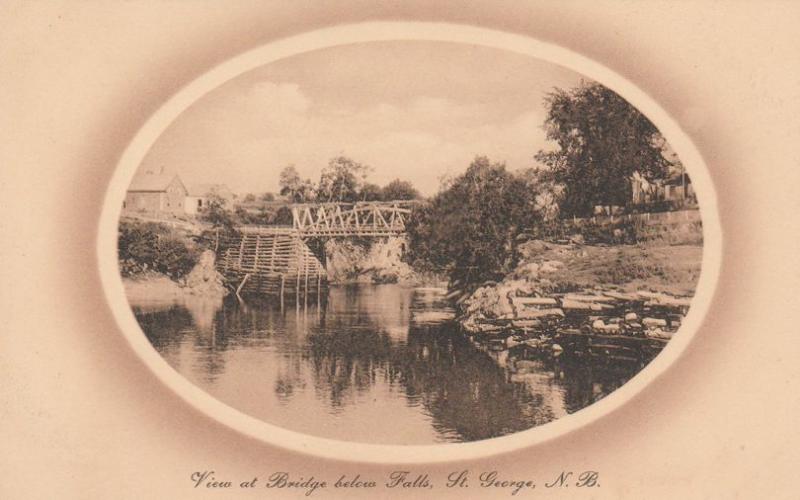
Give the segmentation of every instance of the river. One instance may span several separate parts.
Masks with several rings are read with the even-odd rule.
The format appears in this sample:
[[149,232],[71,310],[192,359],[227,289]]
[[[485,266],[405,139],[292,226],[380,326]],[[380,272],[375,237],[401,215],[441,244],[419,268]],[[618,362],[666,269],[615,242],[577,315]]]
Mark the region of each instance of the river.
[[176,371],[219,400],[240,411],[286,429],[320,437],[359,442],[391,444],[425,444],[474,441],[525,430],[580,410],[623,384],[638,371],[602,366],[589,366],[563,358],[547,357],[509,363],[508,351],[491,352],[477,348],[460,333],[440,289],[388,285],[332,286],[322,304],[281,305],[264,300],[240,302],[230,297],[223,301],[187,300],[177,303],[133,304],[134,313],[152,345]]

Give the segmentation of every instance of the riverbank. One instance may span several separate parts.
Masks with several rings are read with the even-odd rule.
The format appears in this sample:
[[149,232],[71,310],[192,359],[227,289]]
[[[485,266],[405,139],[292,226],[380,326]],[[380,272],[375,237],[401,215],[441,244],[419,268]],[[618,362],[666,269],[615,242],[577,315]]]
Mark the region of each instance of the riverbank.
[[224,285],[222,277],[215,269],[215,256],[212,251],[206,250],[201,254],[192,270],[182,278],[175,280],[161,273],[149,271],[125,277],[122,280],[129,303],[134,306],[158,303],[180,303],[185,297],[202,297],[211,299],[222,298],[230,292]]
[[551,345],[556,335],[566,332],[646,338],[669,339],[677,330],[689,307],[700,272],[703,247],[691,245],[657,245],[653,244],[602,246],[571,244],[558,244],[535,240],[521,245],[519,265],[500,282],[487,283],[471,291],[452,292],[459,309],[458,321],[467,334],[487,336],[502,340],[504,346],[527,342],[538,345],[545,341]]
[[535,281],[538,279],[545,292],[574,292],[598,287],[616,289],[623,292],[648,291],[683,296],[692,295],[700,275],[702,256],[702,245],[639,244],[631,245],[600,245],[558,244],[535,240],[519,246],[520,262],[511,276]]

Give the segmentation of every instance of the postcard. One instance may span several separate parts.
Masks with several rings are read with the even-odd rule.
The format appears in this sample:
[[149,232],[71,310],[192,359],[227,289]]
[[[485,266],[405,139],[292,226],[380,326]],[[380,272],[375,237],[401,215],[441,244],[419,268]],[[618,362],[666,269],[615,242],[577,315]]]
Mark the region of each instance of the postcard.
[[101,4],[8,4],[3,98],[10,104],[4,191],[13,215],[5,225],[4,316],[8,321],[4,394],[6,498],[663,498],[793,497],[790,471],[796,452],[792,317],[796,279],[792,147],[790,130],[798,131],[796,41],[788,22],[799,10],[783,3],[741,4],[723,13],[712,3],[482,3],[480,8],[449,2],[364,6],[354,3],[298,5],[116,2]]

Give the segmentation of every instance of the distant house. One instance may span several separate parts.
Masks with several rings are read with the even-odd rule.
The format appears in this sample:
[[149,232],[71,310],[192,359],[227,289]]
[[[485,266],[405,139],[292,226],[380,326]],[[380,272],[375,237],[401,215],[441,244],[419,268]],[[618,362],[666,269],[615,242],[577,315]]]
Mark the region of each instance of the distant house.
[[680,203],[696,201],[696,196],[690,178],[686,173],[680,172],[672,172],[670,176],[664,180],[647,181],[639,172],[635,172],[631,178],[632,198],[631,200],[633,205],[644,205],[667,201]]
[[123,212],[141,213],[155,215],[172,214],[176,215],[185,213],[185,203],[188,192],[178,175],[174,174],[169,175],[148,173],[136,176],[129,187],[123,205]]
[[678,173],[677,175],[673,175],[664,182],[664,199],[671,201],[679,201],[696,200],[694,189],[691,180],[687,174],[683,173]]
[[218,197],[230,204],[235,197],[232,191],[225,184],[195,184],[188,187],[185,203],[185,213],[190,214],[196,214],[206,207],[211,198]]

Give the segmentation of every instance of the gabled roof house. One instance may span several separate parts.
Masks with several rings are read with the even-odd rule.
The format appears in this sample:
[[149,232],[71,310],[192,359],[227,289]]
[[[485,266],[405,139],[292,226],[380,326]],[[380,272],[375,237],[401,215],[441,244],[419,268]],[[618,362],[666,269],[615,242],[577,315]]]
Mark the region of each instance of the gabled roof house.
[[188,193],[186,187],[177,174],[170,175],[149,173],[135,176],[129,187],[123,205],[123,211],[155,214],[180,214],[185,213],[185,199]]

